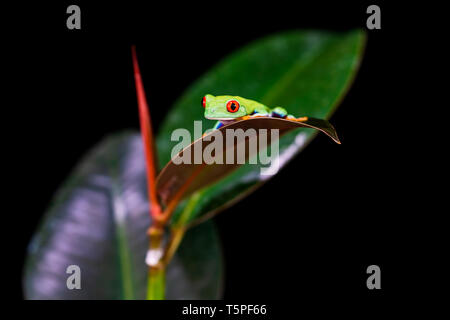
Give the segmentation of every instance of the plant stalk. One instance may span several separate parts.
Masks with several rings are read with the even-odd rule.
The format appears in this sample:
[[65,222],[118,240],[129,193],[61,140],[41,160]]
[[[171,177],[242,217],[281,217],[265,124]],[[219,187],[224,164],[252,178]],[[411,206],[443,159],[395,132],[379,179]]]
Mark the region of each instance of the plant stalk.
[[[148,232],[150,240],[149,249],[146,261],[149,266],[147,299],[164,299],[165,285],[165,268],[178,247],[185,233],[185,228],[178,226],[172,229],[171,236],[168,246],[164,252],[163,243],[163,239],[165,227],[169,222],[173,212],[191,183],[201,171],[202,167],[201,165],[186,182],[185,184],[165,207],[163,211],[156,190],[156,175],[157,169],[155,147],[151,123],[151,119],[137,57],[135,46],[132,46],[132,56],[138,106],[141,132],[146,160],[147,181],[148,187],[148,194],[150,202],[150,214],[152,222]],[[195,205],[199,199],[199,194],[192,196],[189,207],[184,211],[183,217],[187,220]]]
[[165,268],[161,262],[158,266],[149,268],[149,272],[147,292],[147,300],[165,300]]
[[160,203],[156,191],[156,174],[157,168],[155,152],[155,147],[151,123],[151,119],[139,66],[135,46],[132,46],[132,56],[138,106],[141,132],[146,160],[146,169],[147,175],[148,193],[150,204],[150,215],[152,219],[152,223],[148,231],[150,241],[148,254],[150,261],[146,261],[149,265],[147,299],[155,300],[156,299],[164,299],[165,285],[165,267],[161,261],[163,241],[164,229],[167,219],[164,218]]

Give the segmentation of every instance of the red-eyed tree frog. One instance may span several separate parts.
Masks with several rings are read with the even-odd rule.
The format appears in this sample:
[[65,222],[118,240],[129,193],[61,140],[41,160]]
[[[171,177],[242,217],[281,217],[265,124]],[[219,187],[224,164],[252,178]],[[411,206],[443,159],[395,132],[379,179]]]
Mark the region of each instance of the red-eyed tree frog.
[[308,120],[308,117],[303,117],[297,118],[289,114],[284,108],[280,107],[270,108],[263,104],[256,101],[236,96],[225,95],[219,96],[215,96],[208,94],[202,98],[202,105],[205,109],[204,117],[211,120],[218,120],[213,129],[217,129],[234,121],[240,120],[244,120],[256,117],[273,117],[287,119],[287,120],[303,122]]

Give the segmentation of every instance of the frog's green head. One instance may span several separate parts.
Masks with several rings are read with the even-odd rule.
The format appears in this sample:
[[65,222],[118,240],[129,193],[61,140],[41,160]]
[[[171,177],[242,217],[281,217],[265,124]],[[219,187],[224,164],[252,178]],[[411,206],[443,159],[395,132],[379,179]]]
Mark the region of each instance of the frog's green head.
[[242,104],[243,100],[241,97],[224,95],[225,96],[215,96],[208,94],[203,97],[202,102],[202,106],[206,109],[204,114],[205,118],[213,120],[233,120],[240,117],[247,115],[247,112],[244,105]]

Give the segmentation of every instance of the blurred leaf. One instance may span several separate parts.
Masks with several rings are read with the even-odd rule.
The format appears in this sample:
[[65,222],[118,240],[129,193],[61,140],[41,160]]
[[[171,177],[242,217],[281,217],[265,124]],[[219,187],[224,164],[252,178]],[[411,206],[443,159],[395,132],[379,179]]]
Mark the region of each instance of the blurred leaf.
[[[191,86],[186,91],[175,104],[168,116],[161,126],[157,141],[160,163],[166,163],[170,160],[172,148],[179,142],[170,140],[171,134],[176,128],[187,128],[194,137],[193,122],[201,119],[204,130],[213,126],[214,122],[203,118],[204,111],[200,103],[202,97],[208,93],[215,95],[236,95],[259,101],[271,107],[282,106],[295,116],[305,116],[323,119],[329,118],[350,85],[361,59],[366,35],[358,30],[345,33],[334,33],[315,31],[293,31],[274,35],[257,41],[232,54],[210,70]],[[260,167],[255,165],[243,165],[229,175],[213,185],[201,191],[202,196],[197,198],[194,210],[183,221],[191,221],[200,217],[204,219],[244,197],[268,178],[260,175]],[[280,138],[280,166],[284,165],[306,146],[316,133],[309,129],[296,129]],[[176,223],[188,202],[186,199],[178,208],[171,222]]]
[[[146,232],[150,222],[143,149],[140,135],[131,133],[113,136],[100,143],[78,166],[53,200],[51,207],[45,216],[30,245],[25,268],[24,285],[26,299],[146,299],[147,267],[145,263],[145,257],[148,246],[148,239]],[[213,224],[208,224],[188,233],[167,270],[167,284],[166,295],[167,299],[216,299],[220,297],[222,278],[221,251]],[[66,273],[66,268],[70,265],[78,265],[81,270],[81,290],[68,290],[65,282],[70,275]]]

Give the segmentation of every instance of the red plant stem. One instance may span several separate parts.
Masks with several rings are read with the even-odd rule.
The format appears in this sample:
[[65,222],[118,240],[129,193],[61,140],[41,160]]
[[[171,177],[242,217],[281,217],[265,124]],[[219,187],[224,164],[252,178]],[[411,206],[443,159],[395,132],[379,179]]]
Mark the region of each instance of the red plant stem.
[[158,198],[156,192],[156,164],[154,150],[155,150],[150,115],[147,102],[137,58],[135,45],[132,45],[132,55],[134,74],[135,81],[140,122],[141,132],[146,158],[146,166],[148,189],[148,194],[150,201],[150,213],[153,218],[158,219],[162,213]]

